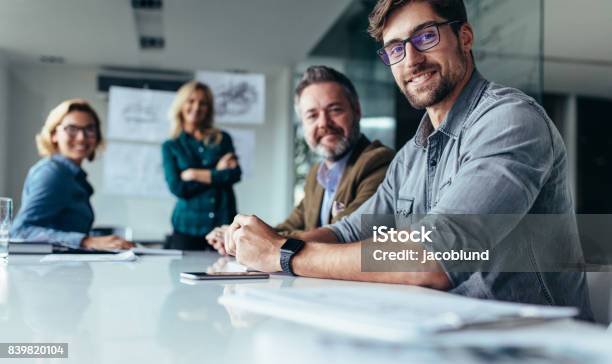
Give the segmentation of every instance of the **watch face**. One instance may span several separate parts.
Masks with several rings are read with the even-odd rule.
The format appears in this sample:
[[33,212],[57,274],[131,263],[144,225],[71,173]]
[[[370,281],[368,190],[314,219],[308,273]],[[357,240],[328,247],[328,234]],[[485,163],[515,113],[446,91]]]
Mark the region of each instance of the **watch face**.
[[293,253],[299,250],[303,247],[304,243],[303,241],[295,239],[288,239],[282,247],[281,250]]

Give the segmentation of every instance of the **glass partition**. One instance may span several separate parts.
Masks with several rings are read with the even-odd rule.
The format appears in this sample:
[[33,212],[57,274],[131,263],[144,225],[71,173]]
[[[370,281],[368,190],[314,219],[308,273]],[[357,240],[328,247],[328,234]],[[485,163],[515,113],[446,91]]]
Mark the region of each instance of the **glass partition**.
[[[353,82],[359,94],[363,113],[361,124],[363,133],[371,139],[378,139],[391,148],[399,149],[413,134],[423,112],[412,109],[398,90],[388,67],[379,62],[375,52],[379,45],[367,35],[367,18],[376,0],[355,0],[310,53],[309,57],[294,68],[294,87],[304,70],[310,65],[321,64],[328,65],[346,74]],[[489,80],[521,89],[538,100],[542,99],[543,67],[543,0],[465,0],[469,18],[475,32],[474,55],[478,69]],[[310,152],[303,138],[299,119],[294,114],[295,146],[294,152],[295,168],[294,199],[296,203],[302,198],[305,178],[310,168],[319,159]]]
[[469,19],[474,28],[475,36],[474,52],[477,66],[481,73],[487,78],[498,83],[518,88],[540,101],[542,97],[543,77],[543,0],[465,0]]

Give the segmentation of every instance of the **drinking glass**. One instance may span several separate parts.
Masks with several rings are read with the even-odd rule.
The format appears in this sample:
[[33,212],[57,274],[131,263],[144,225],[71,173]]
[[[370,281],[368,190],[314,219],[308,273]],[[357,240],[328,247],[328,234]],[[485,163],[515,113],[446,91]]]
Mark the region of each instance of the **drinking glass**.
[[8,256],[9,232],[12,220],[12,213],[13,203],[11,199],[9,198],[0,197],[0,260],[5,260]]

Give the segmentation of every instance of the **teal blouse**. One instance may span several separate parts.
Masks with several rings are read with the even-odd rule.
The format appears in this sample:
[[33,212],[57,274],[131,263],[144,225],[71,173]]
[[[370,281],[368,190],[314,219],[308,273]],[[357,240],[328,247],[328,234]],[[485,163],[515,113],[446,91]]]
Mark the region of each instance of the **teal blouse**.
[[[233,185],[241,179],[241,167],[216,171],[215,167],[220,158],[227,153],[235,153],[231,137],[226,132],[222,132],[222,138],[219,144],[210,143],[206,145],[189,134],[183,132],[175,139],[166,141],[162,146],[163,167],[165,176],[170,192],[178,198],[177,202],[172,215],[172,224],[175,231],[181,233],[196,236],[204,236],[215,227],[231,223],[237,212],[236,201]],[[210,169],[212,182],[208,184],[192,181],[184,181],[180,179],[181,172],[189,168],[204,169]]]

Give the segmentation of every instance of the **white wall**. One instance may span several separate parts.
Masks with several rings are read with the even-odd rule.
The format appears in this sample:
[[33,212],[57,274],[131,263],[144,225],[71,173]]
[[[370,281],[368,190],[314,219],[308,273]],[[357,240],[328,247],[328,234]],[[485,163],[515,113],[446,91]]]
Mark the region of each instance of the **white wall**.
[[8,148],[7,141],[8,143],[8,113],[9,115],[8,107],[9,103],[8,102],[9,78],[8,62],[4,53],[0,51],[0,196],[9,195],[6,186],[7,185],[8,171],[6,168]]
[[[19,207],[22,185],[28,170],[39,158],[35,149],[34,136],[42,125],[47,113],[62,100],[75,97],[82,97],[90,100],[104,122],[107,114],[107,103],[104,96],[96,91],[97,69],[85,67],[78,68],[65,66],[29,65],[19,65],[11,68],[9,101],[11,106],[9,131],[10,139],[8,145],[10,150],[8,168],[11,172],[8,178],[8,192],[16,201]],[[241,182],[235,187],[239,211],[243,213],[254,213],[273,224],[283,220],[291,209],[292,153],[290,114],[291,77],[289,67],[275,72],[267,71],[266,76],[266,120],[263,125],[252,127],[256,132],[255,172],[253,177]],[[96,192],[91,200],[97,217],[95,225],[112,225],[129,226],[134,230],[134,239],[159,240],[171,231],[170,218],[174,200],[168,199],[105,195],[102,184],[103,176],[103,154],[92,163],[86,163],[84,167]],[[2,91],[0,74],[0,96]]]

